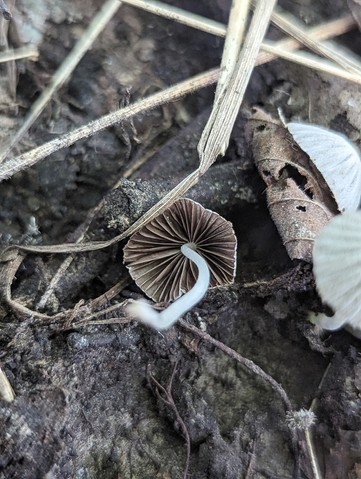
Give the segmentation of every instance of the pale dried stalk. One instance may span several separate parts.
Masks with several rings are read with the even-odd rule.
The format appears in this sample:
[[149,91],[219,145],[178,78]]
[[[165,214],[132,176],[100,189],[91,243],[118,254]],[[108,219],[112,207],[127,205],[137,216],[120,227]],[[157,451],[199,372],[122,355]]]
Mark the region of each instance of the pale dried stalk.
[[156,0],[123,0],[123,3],[125,3],[152,13],[178,22],[205,32],[219,36],[225,36],[226,32],[226,25],[221,23],[182,9]]
[[223,95],[225,89],[230,81],[237,61],[239,56],[246,26],[248,14],[250,9],[250,0],[233,0],[230,13],[225,40],[222,56],[219,79],[218,79],[213,109],[211,115],[216,111],[218,102]]
[[29,59],[33,61],[37,61],[39,53],[37,47],[33,45],[26,46],[16,49],[12,49],[1,52],[0,57],[0,63],[22,59]]
[[[219,76],[212,110],[210,116],[202,134],[198,150],[200,153],[203,139],[211,137],[212,129],[217,127],[217,120],[222,114],[222,108],[228,108],[223,102],[223,98],[230,86],[233,78],[238,73],[235,71],[239,59],[248,15],[250,7],[250,0],[233,0],[228,23]],[[253,63],[248,66],[253,68]],[[202,164],[202,157],[200,154],[201,162]],[[225,154],[222,150],[221,155]]]
[[[69,255],[61,264],[55,273],[52,277],[50,283],[48,284],[46,289],[37,303],[36,306],[37,309],[43,309],[46,305],[50,298],[53,294],[55,290],[58,283],[64,275],[66,271],[74,260],[74,255]],[[81,242],[84,237],[79,237],[77,243]]]
[[[312,27],[308,28],[305,32],[309,37],[315,40],[323,40],[335,37],[343,34],[355,27],[356,23],[352,15],[347,15],[347,16]],[[274,47],[276,47],[282,51],[293,51],[303,47],[302,43],[293,38],[285,38],[274,43]],[[256,65],[267,63],[279,57],[277,54],[267,53],[265,50],[259,53]],[[262,43],[261,49],[263,49],[264,43]]]
[[278,28],[296,39],[315,52],[333,61],[349,72],[356,74],[361,76],[361,64],[353,58],[348,57],[345,53],[339,54],[333,49],[309,36],[305,30],[299,24],[299,22],[290,15],[286,16],[274,11],[271,20]]
[[332,62],[307,52],[299,52],[283,51],[279,48],[275,47],[271,42],[265,42],[262,46],[263,49],[268,52],[279,57],[324,73],[332,74],[346,80],[359,84],[361,84],[361,77],[355,73],[350,73]]
[[11,150],[21,139],[44,109],[54,93],[60,88],[69,77],[84,55],[107,24],[119,8],[121,4],[120,0],[106,0],[102,7],[92,20],[88,28],[76,44],[68,56],[54,74],[48,86],[43,91],[36,101],[32,105],[30,110],[22,125],[0,156],[0,163],[3,162]]
[[241,104],[247,86],[256,61],[260,46],[269,24],[269,20],[275,4],[277,0],[260,0],[257,4],[252,19],[250,27],[244,42],[240,57],[235,66],[234,73],[226,91],[211,116],[202,134],[201,140],[198,145],[198,150],[200,158],[200,171],[202,175],[220,155],[224,155],[227,147],[233,126]]
[[65,148],[73,144],[79,140],[93,135],[102,130],[122,121],[126,120],[137,114],[175,100],[202,87],[215,83],[218,77],[218,69],[214,69],[207,72],[203,73],[179,83],[151,96],[119,110],[115,111],[51,141],[17,157],[10,159],[0,166],[0,181],[8,178],[17,172],[31,166],[52,153],[60,149]]
[[309,455],[310,460],[312,469],[314,475],[314,479],[322,479],[322,476],[317,458],[316,451],[310,429],[306,429],[304,432],[305,434],[306,444]]

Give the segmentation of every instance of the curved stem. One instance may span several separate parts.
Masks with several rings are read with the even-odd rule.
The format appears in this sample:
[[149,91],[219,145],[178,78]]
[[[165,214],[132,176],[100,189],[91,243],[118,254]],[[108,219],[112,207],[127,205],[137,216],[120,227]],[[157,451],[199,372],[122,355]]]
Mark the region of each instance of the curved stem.
[[194,287],[161,312],[158,312],[147,303],[142,301],[137,301],[128,306],[128,313],[158,330],[164,330],[170,327],[182,316],[199,302],[203,297],[207,291],[210,280],[210,274],[207,262],[195,251],[191,247],[189,243],[182,245],[181,250],[182,254],[195,263],[198,269],[198,277]]

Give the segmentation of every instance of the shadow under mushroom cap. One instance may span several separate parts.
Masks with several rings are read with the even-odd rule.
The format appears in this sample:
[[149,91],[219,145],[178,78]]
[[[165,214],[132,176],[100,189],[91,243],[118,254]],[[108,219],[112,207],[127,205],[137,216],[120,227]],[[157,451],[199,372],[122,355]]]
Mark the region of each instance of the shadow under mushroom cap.
[[182,254],[180,249],[183,244],[190,243],[194,248],[207,262],[211,274],[210,287],[232,284],[235,274],[236,252],[237,241],[231,223],[216,213],[189,199],[180,199],[162,214],[147,224],[139,231],[132,236],[124,249],[124,260],[134,281],[145,293],[149,297],[157,302],[167,302],[175,299],[185,292],[189,291],[195,284],[198,274],[196,266]]

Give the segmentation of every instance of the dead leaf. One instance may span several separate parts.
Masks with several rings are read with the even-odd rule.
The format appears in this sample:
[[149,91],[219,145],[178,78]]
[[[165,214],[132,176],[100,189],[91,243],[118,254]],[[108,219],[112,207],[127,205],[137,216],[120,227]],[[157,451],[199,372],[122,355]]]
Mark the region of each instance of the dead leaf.
[[266,192],[268,205],[272,218],[276,225],[291,259],[300,259],[311,262],[313,242],[317,234],[338,211],[337,206],[329,188],[321,174],[307,156],[294,141],[287,129],[275,122],[261,119],[258,113],[257,118],[250,120],[248,124],[248,135],[251,141],[255,162],[259,172],[267,186]]

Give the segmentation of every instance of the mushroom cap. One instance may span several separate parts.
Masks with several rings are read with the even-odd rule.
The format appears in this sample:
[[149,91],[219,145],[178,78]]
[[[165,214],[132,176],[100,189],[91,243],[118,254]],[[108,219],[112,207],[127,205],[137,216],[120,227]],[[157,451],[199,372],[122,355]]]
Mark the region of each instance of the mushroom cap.
[[301,148],[310,158],[323,176],[331,191],[336,201],[340,212],[351,211],[357,210],[360,204],[361,194],[361,170],[360,151],[345,135],[316,125],[294,122],[286,124],[288,129],[296,142]]
[[149,297],[157,302],[168,302],[175,299],[191,289],[194,285],[198,276],[197,267],[181,253],[181,245],[188,243],[207,261],[211,273],[210,287],[227,285],[233,283],[235,272],[237,240],[231,223],[216,213],[203,207],[195,201],[188,199],[180,199],[152,221],[148,223],[139,231],[132,235],[124,249],[124,261],[134,281],[145,293]]
[[335,313],[331,318],[323,315],[319,321],[315,321],[323,328],[332,330],[337,329],[347,324],[352,328],[361,330],[361,210],[336,216],[325,226],[315,241],[313,252],[314,272],[317,289],[322,300],[331,306]]

